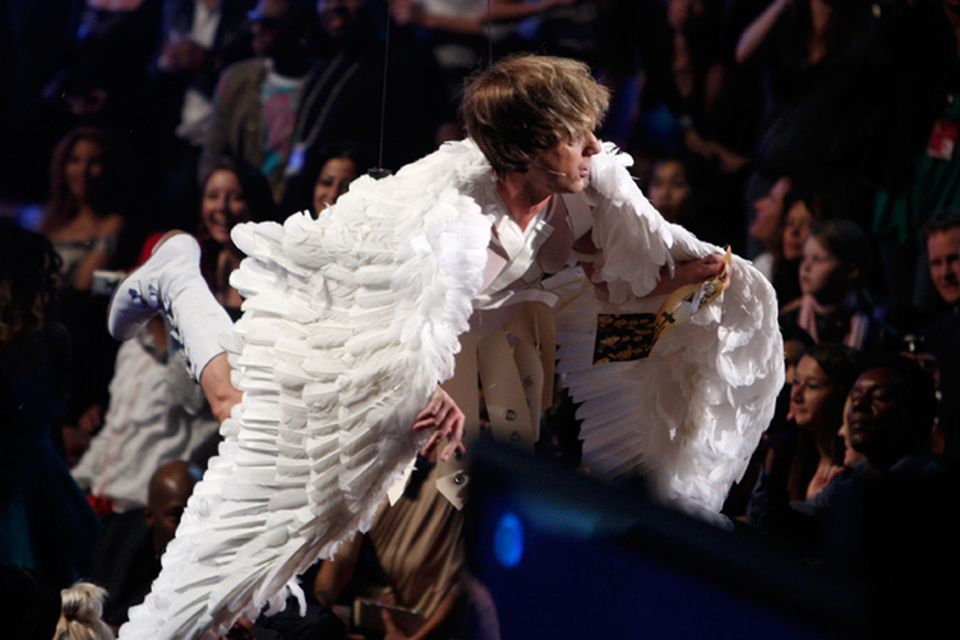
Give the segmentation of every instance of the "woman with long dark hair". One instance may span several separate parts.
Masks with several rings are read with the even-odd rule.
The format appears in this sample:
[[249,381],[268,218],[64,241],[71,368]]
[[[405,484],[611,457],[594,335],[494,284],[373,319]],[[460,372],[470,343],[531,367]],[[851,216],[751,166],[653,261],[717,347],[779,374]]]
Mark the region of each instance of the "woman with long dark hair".
[[97,128],[78,128],[67,133],[58,144],[52,156],[50,171],[50,193],[40,231],[50,239],[63,262],[61,272],[63,287],[83,291],[88,290],[92,283],[94,271],[108,267],[114,258],[124,219],[120,213],[115,162],[107,134]]

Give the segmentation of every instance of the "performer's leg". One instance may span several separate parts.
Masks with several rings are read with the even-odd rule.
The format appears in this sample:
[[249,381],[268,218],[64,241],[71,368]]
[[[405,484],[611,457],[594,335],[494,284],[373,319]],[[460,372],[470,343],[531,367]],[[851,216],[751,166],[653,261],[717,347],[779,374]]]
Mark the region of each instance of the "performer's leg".
[[[168,234],[158,242],[151,257],[118,285],[108,311],[108,330],[116,339],[125,340],[134,337],[153,315],[163,311],[168,321],[172,335],[182,346],[191,374],[200,384],[216,418],[222,422],[241,398],[241,392],[232,386],[229,366],[226,355],[218,340],[219,335],[232,331],[232,323],[226,312],[213,296],[200,271],[200,249],[195,239],[184,232],[175,231]],[[414,430],[436,428],[440,438],[449,441],[442,453],[444,460],[462,450],[463,413],[440,387],[418,416]]]
[[182,346],[190,372],[201,385],[215,417],[220,421],[228,417],[233,406],[240,401],[241,394],[231,383],[229,366],[226,355],[218,340],[219,335],[232,331],[232,323],[226,312],[216,300],[200,272],[200,247],[192,236],[175,230],[160,240],[150,258],[119,284],[108,309],[108,329],[115,338],[123,340],[134,337],[152,316],[160,312],[165,314],[173,336]]

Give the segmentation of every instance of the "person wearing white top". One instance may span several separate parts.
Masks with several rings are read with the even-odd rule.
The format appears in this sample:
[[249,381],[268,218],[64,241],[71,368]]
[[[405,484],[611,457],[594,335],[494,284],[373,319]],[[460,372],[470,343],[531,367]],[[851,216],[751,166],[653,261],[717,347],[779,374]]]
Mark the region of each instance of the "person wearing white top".
[[[470,139],[450,144],[380,181],[361,176],[324,215],[295,214],[284,222],[236,226],[233,241],[248,255],[230,281],[245,298],[244,315],[234,327],[196,281],[196,248],[184,234],[170,237],[144,266],[119,285],[108,323],[114,336],[124,337],[158,309],[167,315],[216,414],[223,416],[221,456],[211,462],[164,557],[164,570],[144,604],[133,610],[120,638],[163,638],[222,631],[244,614],[256,616],[265,604],[279,605],[300,588],[291,580],[319,557],[330,557],[346,537],[369,527],[385,496],[429,438],[446,443],[441,458],[462,450],[463,412],[436,383],[458,377],[455,356],[472,335],[505,327],[519,302],[557,303],[558,370],[581,408],[584,460],[597,476],[614,479],[642,472],[658,498],[700,515],[716,514],[731,483],[741,475],[771,415],[784,374],[775,295],[766,280],[742,259],[720,258],[720,249],[697,240],[683,228],[667,223],[648,203],[624,168],[629,159],[593,136],[609,99],[582,62],[541,56],[507,58],[473,78],[461,104]],[[603,363],[596,358],[598,317],[619,314],[655,316],[672,329],[659,331],[640,356]]]

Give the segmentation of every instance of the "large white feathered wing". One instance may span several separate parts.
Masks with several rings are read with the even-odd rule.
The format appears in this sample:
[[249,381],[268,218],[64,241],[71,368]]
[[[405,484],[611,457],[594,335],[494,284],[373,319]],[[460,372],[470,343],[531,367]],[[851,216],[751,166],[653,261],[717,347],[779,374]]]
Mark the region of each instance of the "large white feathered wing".
[[225,439],[191,498],[176,535],[162,559],[163,569],[144,603],[130,611],[130,622],[121,629],[121,639],[152,640],[218,637],[242,614],[255,619],[265,604],[280,607],[289,593],[300,594],[293,579],[319,557],[328,557],[345,538],[368,527],[387,490],[413,458],[423,438],[410,432],[414,417],[440,381],[451,377],[459,334],[467,328],[473,299],[480,289],[491,225],[473,200],[459,193],[459,186],[490,170],[472,144],[449,145],[382,182],[360,177],[338,203],[315,220],[302,213],[283,223],[246,224],[234,230],[234,241],[248,256],[230,281],[245,296],[244,313],[227,344],[235,385],[244,392],[243,400],[220,429]]
[[611,479],[640,474],[648,478],[655,494],[692,512],[717,513],[731,485],[741,477],[758,441],[773,415],[776,397],[783,383],[782,339],[778,329],[776,296],[770,284],[748,262],[734,257],[731,284],[722,297],[661,337],[647,358],[630,362],[593,365],[598,313],[656,313],[664,296],[639,300],[657,284],[661,266],[722,251],[717,247],[701,242],[681,227],[667,223],[640,192],[625,168],[630,159],[608,149],[593,159],[591,178],[594,222],[592,239],[600,249],[594,279],[608,284],[609,303],[598,302],[592,287],[583,288],[574,301],[558,312],[558,369],[579,407],[577,415],[582,421],[583,461],[596,476]]

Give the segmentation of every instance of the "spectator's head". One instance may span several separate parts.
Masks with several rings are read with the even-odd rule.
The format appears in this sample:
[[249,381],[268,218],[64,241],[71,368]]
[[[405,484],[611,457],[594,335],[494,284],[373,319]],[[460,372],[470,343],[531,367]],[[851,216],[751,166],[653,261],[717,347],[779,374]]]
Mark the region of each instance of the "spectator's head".
[[299,47],[310,25],[310,14],[305,0],[259,0],[254,8],[248,15],[253,36],[252,45],[257,56],[271,58],[282,57]]
[[801,329],[796,324],[789,324],[785,326],[781,326],[781,332],[783,339],[784,346],[785,374],[785,385],[790,386],[795,379],[796,369],[800,359],[813,347],[814,343],[807,332]]
[[818,302],[829,304],[841,301],[846,295],[855,290],[860,280],[863,267],[866,263],[867,241],[862,231],[854,224],[848,221],[835,219],[823,221],[813,225],[805,243],[799,274],[801,291],[806,295],[812,295]]
[[21,229],[9,221],[0,220],[0,346],[22,333],[36,331],[44,327],[46,315],[57,285],[57,277],[60,267],[60,259],[47,239],[40,235]]
[[847,414],[851,447],[865,455],[872,466],[883,471],[902,457],[918,451],[928,440],[937,410],[937,403],[932,376],[913,360],[902,356],[896,356],[870,366],[859,376],[850,393]]
[[840,345],[815,345],[802,357],[798,363],[791,392],[790,412],[798,426],[813,432],[834,433],[842,422],[844,401],[856,378],[858,372],[856,351]]
[[200,211],[201,237],[208,238],[223,246],[230,242],[230,231],[236,225],[243,222],[268,220],[272,217],[274,205],[269,185],[260,171],[248,164],[227,159],[222,159],[212,165],[204,177]]
[[370,162],[366,154],[358,147],[349,143],[327,146],[319,152],[315,165],[318,169],[313,185],[312,201],[314,212],[318,214],[323,212],[326,207],[335,203],[347,190],[351,182],[366,171],[370,167]]
[[115,636],[109,626],[102,620],[104,600],[107,594],[104,589],[91,583],[79,582],[61,592],[61,615],[57,624],[54,640],[113,640]]
[[82,127],[68,132],[55,147],[51,160],[49,201],[41,228],[46,233],[69,220],[83,207],[89,207],[94,214],[108,214],[110,198],[115,198],[113,179],[115,174],[111,149],[107,134],[102,130],[90,127]]
[[949,209],[939,213],[926,224],[922,230],[926,243],[931,277],[940,296],[948,305],[960,304],[960,209]]
[[774,182],[768,191],[754,202],[755,218],[748,231],[750,237],[758,241],[766,250],[779,252],[784,211],[784,199],[791,187],[791,181],[789,177],[783,176]]
[[316,10],[324,35],[333,42],[340,42],[350,39],[354,34],[363,17],[363,13],[370,0],[316,0]]
[[[547,154],[560,150],[562,146],[583,144],[586,136],[596,143],[592,133],[605,115],[609,100],[609,91],[594,80],[587,65],[570,59],[530,55],[507,58],[472,77],[468,82],[461,105],[461,114],[469,135],[481,150],[498,177],[502,178],[511,173],[526,173],[533,169],[549,174],[553,170],[565,175],[566,166],[553,168],[546,158]],[[584,183],[576,166],[568,180],[573,188]]]
[[174,536],[187,502],[200,475],[198,470],[187,462],[175,461],[160,466],[151,477],[148,490],[148,500],[145,510],[146,519],[151,531],[155,551],[160,555]]
[[785,196],[783,209],[785,216],[783,227],[782,252],[784,260],[796,262],[802,259],[804,246],[813,223],[820,218],[820,210],[819,203],[813,193],[805,190],[795,185]]
[[687,175],[686,167],[679,159],[669,158],[656,161],[653,165],[647,194],[651,203],[668,221],[675,222],[683,217],[683,213],[690,200],[691,190]]

